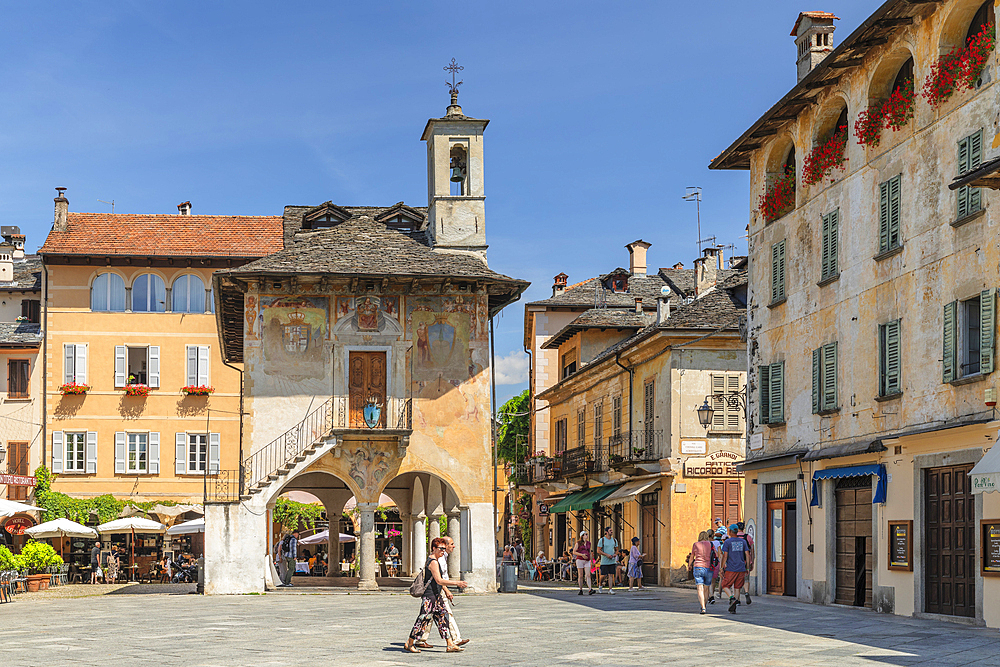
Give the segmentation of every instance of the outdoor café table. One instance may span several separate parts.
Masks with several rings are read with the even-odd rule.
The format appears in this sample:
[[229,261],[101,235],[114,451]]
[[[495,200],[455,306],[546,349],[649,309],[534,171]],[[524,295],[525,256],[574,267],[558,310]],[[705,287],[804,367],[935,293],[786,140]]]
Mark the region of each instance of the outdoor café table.
[[350,567],[350,563],[347,561],[341,561],[340,566],[341,572],[349,572]]
[[309,574],[309,565],[307,561],[296,561],[295,571],[296,573]]

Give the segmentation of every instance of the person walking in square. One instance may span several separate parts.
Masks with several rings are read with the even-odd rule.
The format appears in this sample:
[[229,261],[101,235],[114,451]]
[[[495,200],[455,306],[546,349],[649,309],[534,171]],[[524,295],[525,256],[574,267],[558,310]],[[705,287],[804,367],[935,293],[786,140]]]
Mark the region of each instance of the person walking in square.
[[283,578],[283,587],[292,587],[292,577],[295,573],[298,548],[298,538],[299,534],[297,530],[290,535],[286,537],[282,545],[284,553],[285,570]]
[[613,529],[609,527],[605,529],[604,536],[598,541],[597,550],[600,557],[600,567],[598,585],[598,592],[600,592],[604,578],[607,578],[608,594],[615,595],[613,587],[616,574],[617,562],[617,554],[619,546],[617,541],[613,536]]
[[[738,529],[737,532],[737,537],[744,539],[747,543],[750,556],[749,562],[752,563],[755,561],[755,553],[754,542],[752,538],[745,530],[745,525],[742,521],[736,523]],[[744,593],[747,606],[753,603],[749,592],[749,585]],[[748,567],[748,571],[752,571],[752,565]]]
[[697,587],[697,592],[701,614],[706,614],[706,602],[711,593],[711,587],[713,579],[712,567],[714,563],[715,548],[712,543],[710,531],[703,531],[699,536],[698,541],[693,544],[689,558],[693,573],[693,577]]
[[634,536],[631,541],[631,545],[628,557],[628,567],[629,591],[631,592],[636,585],[639,591],[643,589],[642,580],[643,576],[642,571],[643,559],[646,554],[641,552],[639,545],[640,541],[638,537]]
[[589,535],[587,531],[581,531],[573,548],[572,556],[574,557],[578,575],[579,590],[578,595],[583,595],[583,584],[585,578],[590,596],[595,593],[592,585],[591,564],[591,543],[587,538]]
[[[446,609],[450,634],[455,645],[460,646],[467,644],[470,640],[461,638],[461,634],[453,613],[452,604],[454,597],[445,585],[442,589],[444,597],[442,601]],[[449,573],[447,565],[447,558],[454,550],[456,545],[451,537],[442,537],[446,541],[445,548],[445,553],[437,559],[443,581],[449,579]],[[422,635],[414,645],[420,648],[435,648],[428,643],[429,633],[429,625],[424,628]]]
[[721,565],[723,573],[722,586],[724,594],[728,589],[730,602],[729,611],[735,614],[740,601],[741,590],[744,585],[746,573],[752,566],[753,560],[747,540],[737,537],[738,527],[734,524],[729,527],[728,536],[722,547],[722,560]]
[[405,652],[416,653],[422,652],[416,646],[425,630],[431,622],[435,623],[441,637],[447,641],[447,652],[461,652],[465,650],[454,642],[449,626],[448,612],[444,602],[446,586],[455,586],[463,591],[467,586],[467,582],[447,580],[442,575],[439,559],[446,554],[447,542],[446,538],[433,538],[431,545],[431,554],[424,568],[424,581],[426,585],[421,601],[421,607],[416,620],[404,647]]

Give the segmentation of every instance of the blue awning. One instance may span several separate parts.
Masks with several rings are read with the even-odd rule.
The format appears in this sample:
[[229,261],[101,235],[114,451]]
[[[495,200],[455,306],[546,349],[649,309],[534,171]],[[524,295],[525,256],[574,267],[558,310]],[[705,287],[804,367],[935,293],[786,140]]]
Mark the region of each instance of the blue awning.
[[885,464],[868,464],[863,465],[833,468],[815,471],[813,475],[811,506],[819,506],[818,489],[818,481],[824,479],[833,479],[860,476],[868,476],[873,475],[877,476],[877,483],[872,502],[881,504],[886,502],[887,488],[887,476]]

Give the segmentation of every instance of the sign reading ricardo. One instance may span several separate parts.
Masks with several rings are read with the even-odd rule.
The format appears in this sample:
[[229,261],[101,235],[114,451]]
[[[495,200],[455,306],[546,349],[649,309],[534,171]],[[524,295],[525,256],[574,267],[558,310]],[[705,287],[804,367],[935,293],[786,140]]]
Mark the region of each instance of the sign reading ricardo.
[[737,464],[742,462],[743,458],[732,452],[720,451],[712,454],[707,457],[692,457],[685,460],[684,465],[684,477],[743,477],[743,472],[737,470]]

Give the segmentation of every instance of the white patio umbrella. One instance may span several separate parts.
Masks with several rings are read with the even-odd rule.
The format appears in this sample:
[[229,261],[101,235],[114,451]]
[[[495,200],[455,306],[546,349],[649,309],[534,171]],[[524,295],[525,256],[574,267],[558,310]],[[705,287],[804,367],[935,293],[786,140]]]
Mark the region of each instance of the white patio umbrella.
[[[34,526],[25,530],[24,533],[29,536],[36,539],[63,537],[70,537],[93,538],[98,537],[98,532],[94,529],[70,520],[64,517],[63,517]],[[62,544],[60,541],[60,556],[62,553]]]
[[134,516],[118,519],[99,525],[97,529],[101,534],[131,533],[131,562],[134,566],[135,560],[134,551],[135,533],[161,533],[165,532],[166,528],[164,524],[144,518]]
[[34,511],[44,511],[44,508],[33,506],[15,501],[0,499],[0,517],[11,516],[18,513]]
[[[329,530],[325,530],[310,536],[299,540],[299,545],[309,545],[327,543],[329,536]],[[344,543],[356,541],[356,536],[340,533],[339,536],[339,542]]]
[[180,535],[200,533],[204,533],[205,529],[205,522],[204,518],[199,518],[197,519],[191,520],[172,526],[166,530],[166,535]]

